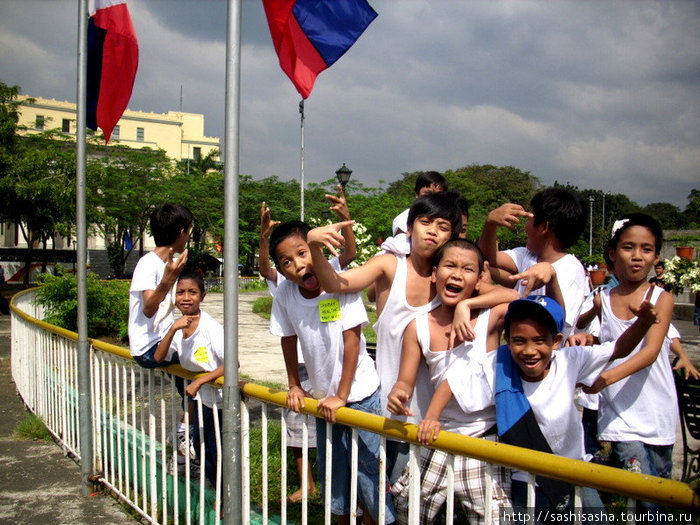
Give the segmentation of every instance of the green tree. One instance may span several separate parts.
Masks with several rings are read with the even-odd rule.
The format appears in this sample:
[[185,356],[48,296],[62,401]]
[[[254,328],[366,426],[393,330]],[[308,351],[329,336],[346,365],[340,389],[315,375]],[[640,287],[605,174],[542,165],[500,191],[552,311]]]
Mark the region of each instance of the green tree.
[[[125,277],[125,262],[131,252],[137,245],[141,254],[142,240],[147,228],[151,212],[156,204],[162,202],[169,189],[167,182],[173,168],[172,163],[163,150],[153,150],[147,147],[137,150],[121,146],[99,147],[91,153],[92,158],[88,167],[88,221],[104,238],[107,245],[109,261],[116,278]],[[131,240],[131,247],[127,246],[127,240]]]
[[687,227],[694,229],[700,228],[700,190],[696,189],[692,189],[688,196],[688,204],[682,214],[685,216]]
[[682,229],[686,227],[686,218],[678,207],[666,202],[658,202],[646,205],[642,210],[645,213],[655,218],[661,225],[663,229]]

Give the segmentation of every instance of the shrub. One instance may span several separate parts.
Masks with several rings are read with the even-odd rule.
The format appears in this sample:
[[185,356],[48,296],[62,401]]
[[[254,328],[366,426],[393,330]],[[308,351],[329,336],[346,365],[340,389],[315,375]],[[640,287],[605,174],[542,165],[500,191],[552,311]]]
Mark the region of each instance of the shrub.
[[[128,295],[129,281],[100,281],[95,274],[89,273],[87,277],[87,314],[88,336],[92,338],[111,337],[125,343],[128,337]],[[42,274],[40,280],[43,284],[37,294],[37,302],[46,308],[45,321],[69,330],[77,331],[77,278],[73,275],[56,276],[49,274]]]

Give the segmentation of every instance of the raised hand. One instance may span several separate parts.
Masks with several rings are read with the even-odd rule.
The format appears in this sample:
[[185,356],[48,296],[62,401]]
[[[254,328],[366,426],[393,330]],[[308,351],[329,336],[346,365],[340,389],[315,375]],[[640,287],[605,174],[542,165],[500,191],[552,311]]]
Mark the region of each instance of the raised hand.
[[529,218],[533,216],[532,213],[526,211],[522,206],[511,203],[507,203],[489,212],[487,218],[487,222],[497,225],[513,229],[519,224],[521,218]]
[[346,221],[350,220],[350,214],[346,199],[341,185],[337,185],[338,191],[338,195],[326,194],[325,197],[331,204],[330,210],[335,211],[338,215],[341,221]]
[[265,239],[269,238],[271,232],[274,226],[278,225],[280,221],[273,221],[271,218],[270,210],[265,201],[261,203],[260,213],[261,237]]
[[341,222],[312,229],[307,235],[307,243],[311,246],[325,246],[334,256],[338,255],[336,248],[340,248],[344,246],[345,241],[343,235],[339,232],[345,227],[354,224],[354,221],[345,221]]

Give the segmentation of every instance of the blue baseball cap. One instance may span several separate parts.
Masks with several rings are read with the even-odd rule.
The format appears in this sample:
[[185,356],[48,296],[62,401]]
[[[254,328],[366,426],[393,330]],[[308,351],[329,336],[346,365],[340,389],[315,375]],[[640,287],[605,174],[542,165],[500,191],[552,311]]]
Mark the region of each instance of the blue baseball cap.
[[505,324],[509,327],[512,319],[521,319],[532,318],[540,322],[549,328],[554,336],[555,335],[562,332],[565,324],[563,308],[559,303],[550,297],[539,295],[531,295],[526,298],[516,300],[510,303],[505,318]]

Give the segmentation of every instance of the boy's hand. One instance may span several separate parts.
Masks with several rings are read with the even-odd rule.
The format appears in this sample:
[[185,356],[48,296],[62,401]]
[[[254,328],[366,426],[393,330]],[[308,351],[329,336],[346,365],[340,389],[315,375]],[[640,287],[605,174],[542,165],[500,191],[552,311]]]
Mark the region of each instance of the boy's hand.
[[260,212],[261,234],[261,238],[268,239],[273,228],[275,226],[280,222],[271,220],[270,211],[264,200],[261,204]]
[[420,422],[417,433],[417,440],[424,445],[429,445],[432,441],[436,440],[441,429],[441,425],[439,421],[435,419],[427,418]]
[[528,212],[520,205],[509,203],[503,205],[490,212],[487,217],[487,222],[493,224],[510,228],[514,228],[519,224],[521,217],[529,218],[533,216],[532,213]]
[[338,256],[336,249],[344,246],[344,238],[340,232],[340,230],[346,226],[354,225],[354,221],[345,221],[313,229],[307,233],[307,243],[312,247],[327,247],[334,256]]
[[523,294],[523,297],[528,297],[532,291],[547,285],[551,281],[556,278],[556,271],[550,263],[546,262],[540,262],[520,273],[511,276],[508,278],[515,282],[522,279],[522,283],[525,287]]
[[346,221],[350,220],[350,214],[346,199],[341,184],[337,185],[338,191],[337,196],[329,194],[325,194],[325,198],[333,205],[329,208],[337,213],[341,221]]
[[393,386],[387,400],[387,410],[395,415],[402,416],[414,416],[408,405],[411,395],[404,386],[398,383]]
[[579,332],[568,336],[565,346],[590,346],[594,344],[593,337],[592,335],[584,332]]
[[172,248],[170,248],[168,254],[166,265],[164,271],[163,281],[169,282],[171,284],[175,284],[187,261],[188,250],[186,249],[181,253],[177,260],[174,260],[174,252]]
[[[639,307],[636,308],[631,305],[629,307],[630,311],[644,324],[650,327],[654,324],[659,323],[658,315],[654,306],[649,300],[644,300]],[[651,286],[650,289],[654,289]]]
[[473,341],[476,335],[471,325],[471,314],[469,305],[464,301],[460,301],[457,305],[454,312],[453,321],[449,337],[448,344],[448,348],[454,348],[458,342]]
[[199,314],[195,315],[185,315],[181,317],[174,322],[172,326],[172,330],[175,331],[183,329],[189,328],[193,321],[199,317]]
[[690,361],[686,355],[685,357],[679,358],[677,363],[673,368],[673,370],[681,370],[686,380],[690,377],[696,380],[700,378],[700,373]]
[[336,422],[335,416],[338,409],[342,407],[346,406],[346,401],[342,400],[339,396],[335,395],[322,398],[318,403],[318,407],[321,411],[323,415],[324,419],[332,423]]
[[198,381],[193,381],[185,388],[185,392],[187,396],[194,398],[197,394],[202,385],[197,382]]
[[301,408],[305,408],[304,395],[304,391],[299,387],[295,386],[289,388],[287,399],[287,407],[291,410],[297,412],[301,412]]

